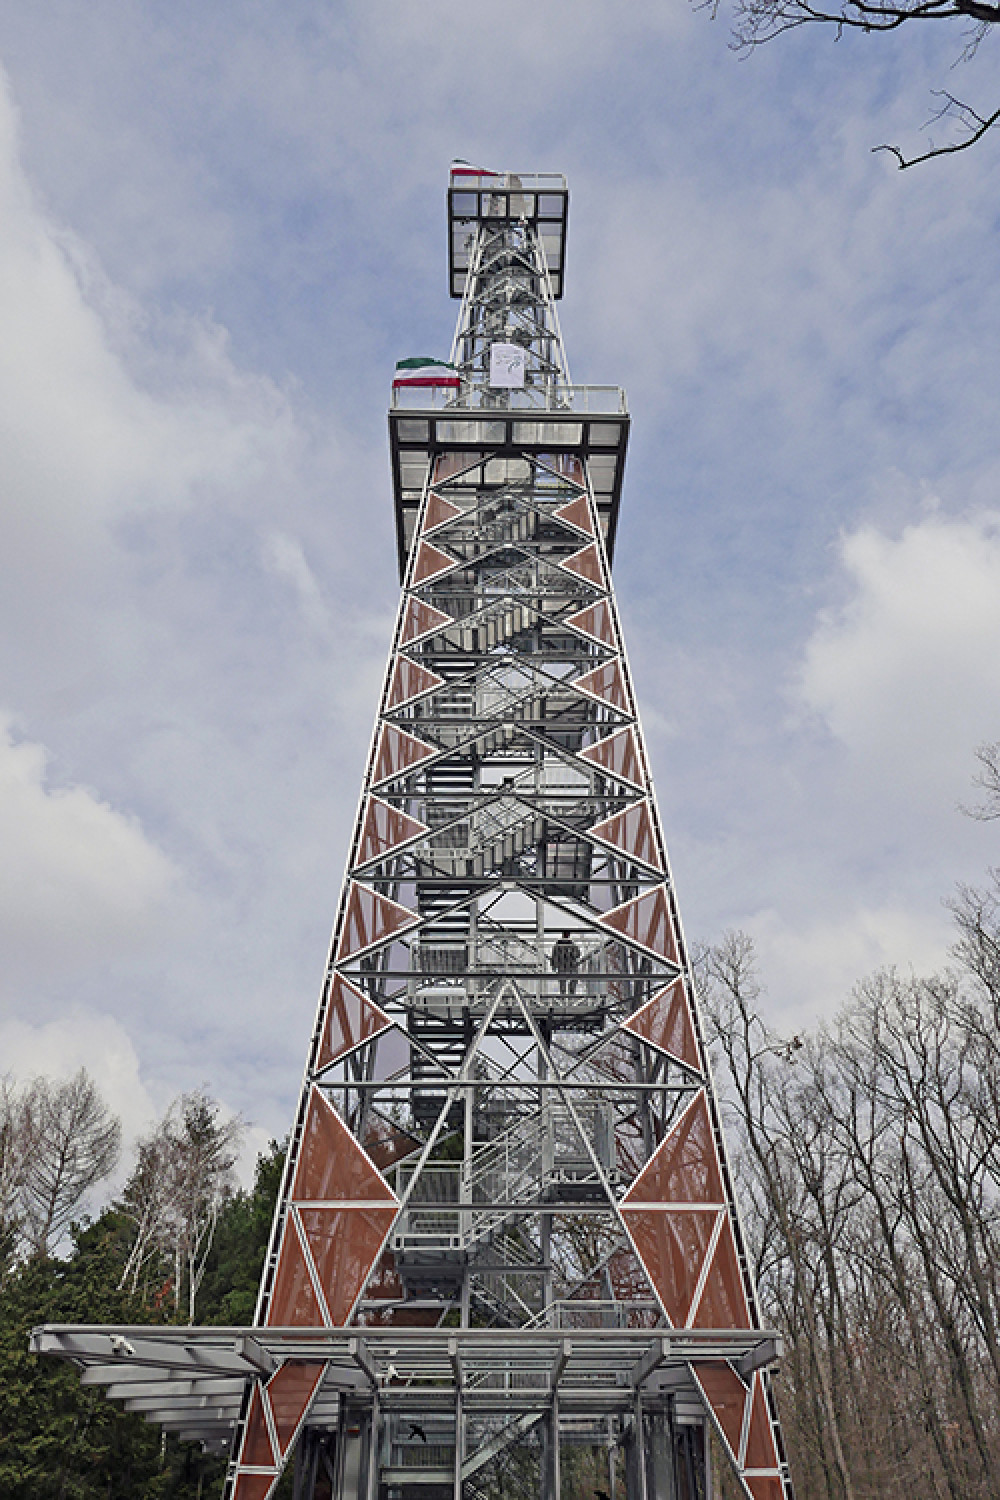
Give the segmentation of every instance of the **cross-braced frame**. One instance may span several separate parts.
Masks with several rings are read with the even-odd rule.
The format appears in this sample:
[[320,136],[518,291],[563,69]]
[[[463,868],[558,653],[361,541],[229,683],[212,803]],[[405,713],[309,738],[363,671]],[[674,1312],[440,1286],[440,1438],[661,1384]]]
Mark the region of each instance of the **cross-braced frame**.
[[[328,964],[255,1319],[259,1362],[228,1409],[236,1424],[229,1488],[234,1500],[266,1500],[297,1441],[299,1492],[370,1500],[604,1492],[698,1500],[709,1495],[709,1426],[751,1500],[788,1500],[791,1492],[767,1370],[777,1344],[762,1324],[740,1228],[703,1033],[609,572],[629,419],[621,392],[571,386],[556,311],[564,267],[567,192],[563,180],[456,172],[449,196],[451,290],[461,301],[450,372],[396,385],[390,423],[403,589]],[[517,382],[497,383],[496,349],[521,351]]]

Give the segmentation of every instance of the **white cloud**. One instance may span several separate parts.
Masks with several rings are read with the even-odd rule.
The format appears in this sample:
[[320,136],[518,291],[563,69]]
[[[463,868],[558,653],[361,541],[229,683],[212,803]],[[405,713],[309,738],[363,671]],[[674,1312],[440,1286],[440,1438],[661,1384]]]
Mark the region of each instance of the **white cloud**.
[[50,219],[39,205],[21,166],[17,116],[0,73],[0,327],[0,492],[0,612],[21,637],[50,634],[62,615],[92,589],[105,590],[118,557],[117,525],[163,507],[191,507],[220,485],[252,489],[277,459],[289,466],[297,439],[286,401],[274,382],[236,369],[224,330],[206,316],[158,313],[155,324],[122,290],[108,282],[92,249]]
[[756,913],[745,922],[745,929],[753,938],[771,1002],[768,1007],[769,1020],[778,1029],[796,1030],[837,1012],[860,979],[880,968],[895,967],[903,972],[934,973],[947,963],[953,936],[946,911],[939,905],[936,914],[901,906],[868,907],[847,903],[847,910],[838,902],[829,918],[818,915],[795,917],[772,908]]
[[264,538],[262,544],[262,556],[266,567],[290,586],[298,601],[304,621],[314,630],[325,634],[330,628],[330,619],[318,581],[305,556],[302,544],[298,539],[280,531],[272,530]]
[[0,1020],[0,1070],[22,1084],[37,1076],[64,1081],[84,1067],[94,1080],[110,1108],[122,1119],[124,1141],[129,1145],[150,1128],[159,1110],[141,1077],[139,1060],[133,1043],[122,1024],[110,1015],[74,1007],[60,1018],[38,1025],[19,1019]]
[[9,725],[0,725],[0,936],[5,954],[4,985],[15,987],[26,968],[37,976],[69,970],[109,948],[131,950],[149,938],[155,917],[161,915],[176,885],[177,873],[167,858],[145,835],[138,821],[115,809],[83,786],[54,787],[48,780],[49,754],[41,744],[13,740]]
[[960,518],[931,513],[893,537],[868,524],[843,537],[840,553],[850,592],[840,608],[823,612],[806,649],[799,686],[801,701],[824,721],[831,732],[879,783],[952,805],[968,787],[972,750],[981,740],[1000,737],[1000,513],[984,512]]
[[[454,0],[435,0],[388,28],[371,5],[299,3],[242,17],[175,8],[164,25],[105,0],[66,0],[54,29],[37,7],[7,7],[0,30],[24,121],[25,176],[13,113],[0,102],[0,488],[0,611],[3,696],[53,753],[63,789],[46,779],[41,746],[2,749],[24,816],[50,828],[54,887],[26,855],[36,900],[54,919],[12,934],[24,959],[23,1012],[37,1028],[69,991],[132,1036],[157,1101],[202,1082],[281,1134],[290,1115],[390,631],[395,592],[382,400],[393,357],[448,345],[441,196],[450,154],[569,173],[573,199],[565,330],[577,377],[626,382],[637,413],[617,570],[671,840],[685,853],[681,897],[689,930],[708,937],[737,922],[758,932],[771,991],[781,1006],[837,1004],[862,971],[938,944],[957,843],[942,821],[966,792],[971,756],[997,683],[989,663],[954,665],[989,625],[995,539],[984,522],[946,523],[934,594],[928,530],[918,540],[856,523],[891,467],[928,479],[951,508],[989,503],[998,313],[989,175],[967,154],[933,177],[898,173],[869,153],[886,109],[919,107],[931,61],[912,58],[897,76],[862,45],[812,50],[788,38],[741,68],[726,53],[724,28],[682,6],[515,2],[513,56],[492,109],[467,59],[489,41],[492,18]],[[796,703],[819,719],[820,735],[783,722],[782,686],[812,616],[839,526],[850,599],[814,629]],[[160,890],[149,829],[177,865],[190,900],[157,950],[136,949]],[[923,792],[883,816],[902,762]],[[953,621],[983,577],[977,625]],[[919,816],[932,800],[944,811],[930,832]],[[914,657],[936,661],[928,693]],[[123,858],[69,856],[89,844]],[[129,860],[146,878],[125,890]],[[927,607],[946,617],[920,633]]]

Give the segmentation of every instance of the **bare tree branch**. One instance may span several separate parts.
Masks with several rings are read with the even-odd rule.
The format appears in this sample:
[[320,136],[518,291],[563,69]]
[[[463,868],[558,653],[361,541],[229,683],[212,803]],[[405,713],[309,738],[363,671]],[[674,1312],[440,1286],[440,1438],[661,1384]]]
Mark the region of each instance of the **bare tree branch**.
[[979,762],[981,769],[973,779],[973,784],[985,793],[985,800],[976,807],[964,807],[960,808],[966,815],[981,821],[989,821],[1000,818],[1000,741],[983,743],[975,751],[976,758]]
[[[884,151],[894,156],[900,169],[904,170],[934,158],[963,151],[976,144],[1000,119],[1000,107],[987,117],[982,117],[969,106],[942,91],[938,91],[935,97],[942,97],[947,101],[934,117],[935,122],[950,114],[960,119],[969,131],[968,135],[960,141],[941,146],[933,146],[919,155],[906,158],[900,148],[884,143],[871,149],[873,153]],[[999,812],[990,816],[1000,816]]]
[[[987,0],[843,0],[828,6],[808,0],[734,0],[734,25],[731,45],[736,51],[744,54],[789,31],[812,23],[832,27],[838,38],[846,31],[858,31],[867,35],[891,32],[910,22],[943,21],[972,24],[957,61],[969,61],[993,26],[1000,25],[1000,4]],[[983,113],[943,90],[934,95],[945,102],[934,113],[928,125],[947,119],[963,131],[960,138],[909,156],[898,145],[882,144],[872,148],[873,152],[886,152],[894,158],[901,171],[935,158],[965,151],[979,142],[1000,120],[1000,108]]]

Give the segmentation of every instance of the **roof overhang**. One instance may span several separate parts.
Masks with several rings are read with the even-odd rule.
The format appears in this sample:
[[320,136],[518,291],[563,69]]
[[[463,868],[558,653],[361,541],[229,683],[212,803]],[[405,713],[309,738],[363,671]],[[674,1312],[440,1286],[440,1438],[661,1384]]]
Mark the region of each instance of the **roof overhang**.
[[613,557],[630,424],[623,391],[618,388],[600,387],[564,387],[566,409],[558,410],[520,406],[484,408],[457,403],[434,405],[422,391],[426,405],[409,405],[418,392],[405,392],[407,405],[395,404],[389,413],[389,435],[399,569],[402,580],[431,461],[442,453],[468,454],[470,463],[478,457],[537,457],[543,461],[546,455],[570,455],[585,459],[610,562]]
[[743,1375],[774,1362],[781,1354],[781,1338],[774,1330],[452,1329],[289,1329],[137,1326],[45,1325],[31,1332],[30,1350],[75,1363],[85,1385],[104,1385],[107,1395],[164,1429],[214,1448],[227,1446],[238,1419],[247,1380],[272,1374],[286,1359],[325,1363],[328,1367],[308,1420],[309,1427],[328,1431],[335,1426],[341,1399],[367,1400],[377,1390],[380,1406],[409,1413],[452,1408],[460,1389],[465,1409],[511,1415],[547,1408],[557,1393],[562,1414],[631,1411],[638,1391],[651,1397],[667,1393],[702,1410],[689,1367],[693,1363],[728,1361]]

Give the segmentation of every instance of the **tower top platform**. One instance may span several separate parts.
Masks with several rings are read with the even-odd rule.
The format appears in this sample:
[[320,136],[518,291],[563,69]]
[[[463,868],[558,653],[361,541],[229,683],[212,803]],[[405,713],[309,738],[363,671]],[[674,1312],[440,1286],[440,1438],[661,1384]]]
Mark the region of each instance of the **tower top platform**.
[[[494,172],[456,161],[450,169],[448,191],[450,291],[462,303],[449,364],[394,381],[389,416],[390,447],[400,578],[404,576],[424,488],[442,465],[474,465],[489,460],[575,462],[585,466],[610,562],[613,556],[629,426],[625,392],[619,387],[572,384],[554,302],[562,295],[569,193],[563,174]],[[494,350],[523,349],[522,372],[514,382],[495,372],[491,355]],[[403,362],[431,366],[431,359]]]
[[452,298],[461,298],[464,292],[478,225],[485,220],[531,224],[535,230],[547,265],[553,298],[560,299],[563,292],[569,193],[565,176],[557,173],[517,173],[491,172],[462,163],[454,163],[451,168],[448,196],[449,241],[449,287]]

